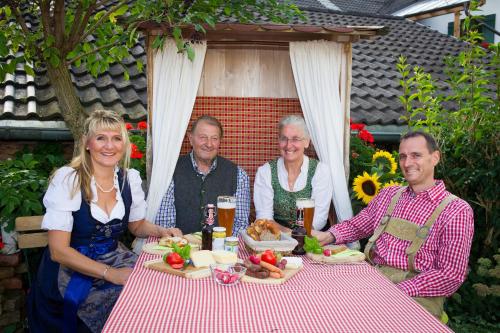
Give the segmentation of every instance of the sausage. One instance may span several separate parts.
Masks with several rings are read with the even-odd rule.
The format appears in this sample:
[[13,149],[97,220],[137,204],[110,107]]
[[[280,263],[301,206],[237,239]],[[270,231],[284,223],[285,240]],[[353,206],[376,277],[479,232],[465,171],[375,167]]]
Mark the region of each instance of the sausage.
[[262,269],[258,271],[252,271],[248,270],[246,271],[246,275],[260,279],[265,279],[269,277],[270,276],[270,272],[266,270]]
[[249,271],[253,272],[257,272],[262,269],[260,265],[257,265],[253,264],[248,258],[244,260],[243,265],[247,268],[247,272]]

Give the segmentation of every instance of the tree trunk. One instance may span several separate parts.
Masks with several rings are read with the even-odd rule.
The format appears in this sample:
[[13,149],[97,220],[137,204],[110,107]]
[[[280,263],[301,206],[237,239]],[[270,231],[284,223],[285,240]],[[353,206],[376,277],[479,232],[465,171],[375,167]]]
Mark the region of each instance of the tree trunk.
[[77,153],[78,143],[83,133],[83,125],[87,116],[77,94],[71,79],[71,74],[65,64],[61,64],[60,66],[55,68],[47,64],[47,72],[56,95],[61,112],[66,124],[73,135],[75,146],[74,153]]

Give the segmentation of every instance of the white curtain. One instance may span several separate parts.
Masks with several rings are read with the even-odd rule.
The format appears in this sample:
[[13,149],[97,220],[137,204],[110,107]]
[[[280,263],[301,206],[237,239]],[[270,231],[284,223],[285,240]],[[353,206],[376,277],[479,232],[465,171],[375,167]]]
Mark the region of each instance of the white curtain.
[[195,52],[194,61],[190,61],[185,53],[177,53],[177,49],[173,39],[168,39],[162,51],[158,50],[154,56],[152,117],[152,141],[153,156],[151,177],[147,200],[148,205],[146,219],[154,223],[161,201],[172,178],[183,140],[189,121],[195,101],[200,80],[207,46],[205,41],[192,45]]
[[349,117],[346,114],[345,101],[340,100],[346,96],[341,96],[341,87],[346,83],[341,81],[348,79],[342,73],[348,60],[343,44],[327,41],[309,41],[305,42],[290,42],[290,55],[292,68],[299,98],[306,123],[311,135],[312,142],[320,160],[328,165],[332,174],[333,202],[339,221],[351,218],[353,214],[344,169],[344,137],[346,121]]

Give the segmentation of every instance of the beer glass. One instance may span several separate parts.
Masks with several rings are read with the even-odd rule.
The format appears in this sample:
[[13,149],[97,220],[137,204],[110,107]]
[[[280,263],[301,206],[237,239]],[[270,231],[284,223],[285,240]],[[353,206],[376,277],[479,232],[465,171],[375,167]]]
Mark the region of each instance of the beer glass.
[[217,201],[217,206],[218,218],[219,226],[226,228],[226,236],[231,238],[233,231],[233,226],[235,214],[236,204],[236,198],[233,196],[218,196]]
[[303,210],[304,226],[306,230],[306,232],[309,237],[311,236],[312,224],[314,215],[315,205],[314,199],[308,198],[299,198],[297,199],[296,200],[296,204],[297,210]]

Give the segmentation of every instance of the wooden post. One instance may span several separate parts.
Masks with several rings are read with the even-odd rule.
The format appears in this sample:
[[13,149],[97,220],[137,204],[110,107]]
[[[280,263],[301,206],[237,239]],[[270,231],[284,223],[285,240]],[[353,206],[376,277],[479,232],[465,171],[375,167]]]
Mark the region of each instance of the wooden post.
[[152,46],[155,36],[149,33],[149,30],[146,37],[147,72],[147,117],[148,123],[147,136],[146,159],[146,189],[150,189],[149,188],[151,177],[153,156],[152,149],[153,145],[152,138],[152,129],[153,119],[152,115],[153,99],[153,79],[154,57],[153,55],[154,51]]
[[460,11],[456,11],[454,14],[454,34],[453,32],[454,37],[459,38],[460,36]]
[[350,161],[350,98],[351,92],[352,70],[352,47],[351,43],[346,43],[344,46],[344,52],[346,56],[346,60],[344,68],[341,69],[345,72],[344,76],[345,80],[340,84],[344,86],[343,87],[341,97],[344,101],[343,105],[344,107],[344,140],[343,144],[344,152],[343,160],[344,164],[344,170],[347,183],[349,181]]

